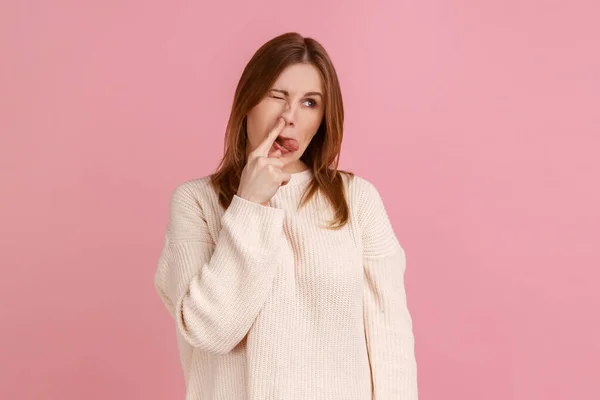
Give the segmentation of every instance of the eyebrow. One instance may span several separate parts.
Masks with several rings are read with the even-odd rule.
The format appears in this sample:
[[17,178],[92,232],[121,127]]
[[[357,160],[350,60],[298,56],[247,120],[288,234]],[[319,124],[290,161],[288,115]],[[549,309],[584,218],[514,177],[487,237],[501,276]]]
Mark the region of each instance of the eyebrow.
[[[312,91],[314,92],[308,92],[303,96],[317,96],[315,95],[321,96],[322,99],[323,97],[323,96],[320,92],[316,92]],[[279,92],[285,95],[285,96],[289,96],[289,92],[285,90],[277,89],[271,89],[271,91]]]

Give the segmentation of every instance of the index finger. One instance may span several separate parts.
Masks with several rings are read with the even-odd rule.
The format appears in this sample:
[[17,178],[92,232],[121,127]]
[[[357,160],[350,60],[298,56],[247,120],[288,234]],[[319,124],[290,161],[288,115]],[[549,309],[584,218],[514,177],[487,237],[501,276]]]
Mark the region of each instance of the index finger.
[[269,132],[263,141],[259,144],[255,150],[256,154],[262,156],[268,156],[269,151],[285,124],[285,121],[281,116],[273,129]]

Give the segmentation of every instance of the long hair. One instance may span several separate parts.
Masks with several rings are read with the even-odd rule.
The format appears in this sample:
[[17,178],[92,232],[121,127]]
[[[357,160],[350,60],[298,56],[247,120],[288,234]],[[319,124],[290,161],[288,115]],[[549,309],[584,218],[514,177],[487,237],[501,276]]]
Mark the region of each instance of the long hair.
[[295,32],[288,32],[272,39],[258,49],[244,69],[237,86],[226,130],[223,157],[214,173],[210,177],[212,184],[218,194],[220,204],[227,209],[238,189],[242,171],[247,161],[246,149],[247,115],[263,98],[284,69],[294,64],[301,63],[312,64],[319,72],[324,89],[324,115],[317,132],[300,158],[312,171],[314,177],[304,194],[299,207],[304,206],[319,190],[330,203],[334,212],[334,217],[328,228],[339,229],[348,222],[349,210],[341,174],[354,175],[350,172],[338,170],[338,165],[343,135],[343,124],[344,116],[342,96],[337,75],[329,56],[321,44],[311,38],[306,38]]

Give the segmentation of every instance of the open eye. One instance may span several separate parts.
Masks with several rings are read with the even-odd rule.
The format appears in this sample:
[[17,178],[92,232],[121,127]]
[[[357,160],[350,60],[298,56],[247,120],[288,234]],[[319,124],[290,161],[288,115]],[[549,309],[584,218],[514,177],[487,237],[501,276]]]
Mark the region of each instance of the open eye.
[[311,105],[310,105],[307,107],[313,108],[317,106],[317,102],[315,100],[311,99],[307,99],[303,102],[305,103],[309,102],[313,104]]

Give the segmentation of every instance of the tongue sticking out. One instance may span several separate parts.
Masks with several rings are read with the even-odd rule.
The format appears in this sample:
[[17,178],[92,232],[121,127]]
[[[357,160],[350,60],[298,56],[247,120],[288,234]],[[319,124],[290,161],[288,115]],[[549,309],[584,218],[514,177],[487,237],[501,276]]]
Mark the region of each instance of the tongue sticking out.
[[286,139],[279,137],[276,139],[276,143],[280,145],[281,147],[289,152],[297,151],[299,149],[299,145],[297,141],[293,139]]

